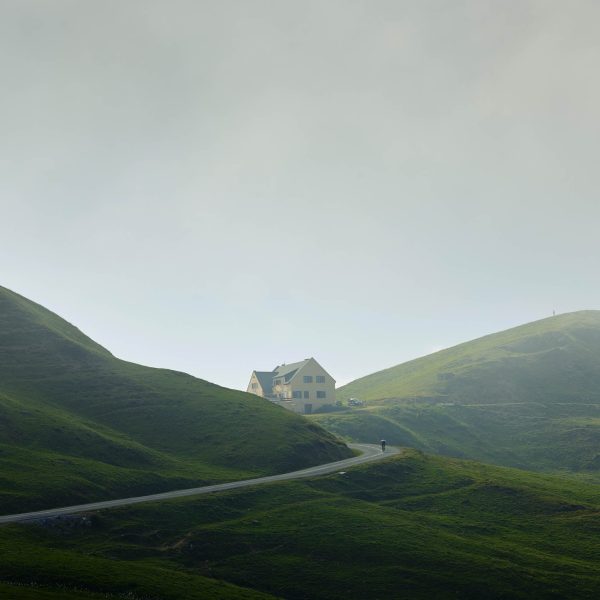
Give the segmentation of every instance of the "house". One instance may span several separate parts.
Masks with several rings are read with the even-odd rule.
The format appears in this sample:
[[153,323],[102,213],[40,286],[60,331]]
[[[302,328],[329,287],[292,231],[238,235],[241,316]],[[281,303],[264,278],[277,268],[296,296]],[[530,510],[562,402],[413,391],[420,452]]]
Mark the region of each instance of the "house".
[[322,406],[335,403],[335,381],[314,358],[308,358],[302,361],[278,366],[273,371],[253,371],[247,390],[249,392],[265,398],[288,409],[298,413],[309,414]]

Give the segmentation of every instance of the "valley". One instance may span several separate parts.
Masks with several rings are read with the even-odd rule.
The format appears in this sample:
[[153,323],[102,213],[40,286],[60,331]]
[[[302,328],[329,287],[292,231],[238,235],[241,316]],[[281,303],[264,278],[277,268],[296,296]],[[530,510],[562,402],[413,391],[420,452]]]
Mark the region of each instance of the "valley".
[[[157,600],[272,598],[331,600],[393,597],[411,599],[593,598],[600,594],[600,463],[600,316],[596,311],[564,315],[489,336],[368,376],[339,389],[340,397],[365,400],[365,406],[302,417],[260,398],[176,372],[123,362],[55,314],[5,288],[0,288],[0,509],[3,516],[57,507],[72,507],[6,521],[0,528],[0,595],[9,599],[86,600],[106,599]],[[360,446],[383,438],[399,452]]]

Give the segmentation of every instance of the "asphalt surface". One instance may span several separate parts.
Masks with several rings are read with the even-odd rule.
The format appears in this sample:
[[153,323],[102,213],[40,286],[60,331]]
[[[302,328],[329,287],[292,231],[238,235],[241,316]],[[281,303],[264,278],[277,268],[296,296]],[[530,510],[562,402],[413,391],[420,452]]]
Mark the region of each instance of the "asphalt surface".
[[20,522],[54,517],[136,504],[211,493],[251,486],[269,483],[317,476],[341,471],[357,465],[375,461],[398,454],[398,449],[388,446],[384,454],[379,445],[363,444],[349,444],[350,447],[363,453],[355,457],[287,473],[251,479],[160,493],[136,497],[104,501],[32,512],[0,516],[0,524]]

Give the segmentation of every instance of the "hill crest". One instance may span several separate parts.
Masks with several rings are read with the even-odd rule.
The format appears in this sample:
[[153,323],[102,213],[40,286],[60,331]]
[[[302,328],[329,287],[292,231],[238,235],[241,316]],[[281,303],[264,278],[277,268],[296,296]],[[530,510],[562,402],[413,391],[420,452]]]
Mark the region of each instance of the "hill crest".
[[[70,342],[84,347],[92,351],[112,356],[108,350],[87,336],[79,329],[61,317],[37,303],[30,300],[7,288],[0,286],[0,319],[5,320],[10,319],[15,323],[21,321],[23,326],[27,322],[32,334],[36,332],[32,325],[36,325],[41,329],[50,331]],[[4,328],[1,332],[6,333]]]
[[313,422],[251,394],[222,387],[177,371],[147,367],[120,360],[54,313],[5,288],[0,288],[0,473],[3,483],[0,493],[0,513],[29,508],[38,508],[169,490],[286,471],[332,461],[353,455],[346,445]]
[[583,348],[586,344],[595,343],[600,351],[600,310],[584,310],[549,317],[483,336],[376,372],[357,379],[339,388],[337,392],[339,398],[357,397],[364,400],[381,400],[387,398],[411,396],[447,396],[449,392],[446,384],[457,375],[464,374],[464,370],[496,361],[555,351],[574,343]]

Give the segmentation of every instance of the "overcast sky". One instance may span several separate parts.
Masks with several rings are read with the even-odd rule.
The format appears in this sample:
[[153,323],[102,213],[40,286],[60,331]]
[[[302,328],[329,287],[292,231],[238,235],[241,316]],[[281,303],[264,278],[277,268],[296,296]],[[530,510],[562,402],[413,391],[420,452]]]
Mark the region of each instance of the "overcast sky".
[[340,383],[462,341],[559,312],[600,307],[599,36],[600,2],[569,0],[392,0],[0,0],[0,283],[59,313],[122,359],[181,370],[226,386],[246,388],[251,371],[314,356]]

